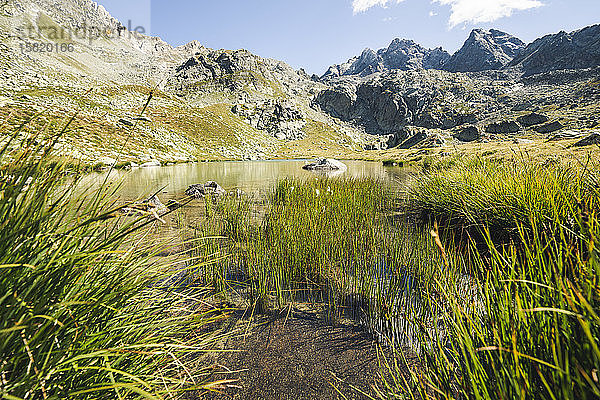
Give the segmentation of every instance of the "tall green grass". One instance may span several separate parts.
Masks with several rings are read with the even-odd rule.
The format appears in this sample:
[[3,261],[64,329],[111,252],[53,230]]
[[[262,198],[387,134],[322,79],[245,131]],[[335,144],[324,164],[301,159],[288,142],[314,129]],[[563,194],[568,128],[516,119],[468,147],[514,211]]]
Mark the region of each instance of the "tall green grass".
[[[372,179],[319,179],[306,180],[290,179],[279,182],[269,196],[261,201],[252,201],[245,198],[228,198],[216,203],[207,201],[208,217],[199,228],[199,237],[218,236],[223,238],[202,250],[214,255],[223,254],[222,262],[214,265],[207,277],[212,286],[232,289],[243,296],[255,311],[281,308],[295,302],[325,305],[328,317],[334,319],[344,315],[361,319],[365,324],[389,343],[407,343],[414,339],[412,332],[416,329],[405,317],[425,312],[420,306],[419,296],[424,286],[433,284],[433,264],[443,262],[429,238],[429,231],[409,225],[406,219],[396,214],[400,194],[384,182]],[[232,282],[233,275],[238,282]]]
[[222,317],[200,301],[209,291],[197,287],[194,292],[169,288],[164,282],[173,271],[156,263],[156,256],[162,248],[160,244],[147,244],[147,219],[112,222],[116,209],[113,193],[107,189],[85,195],[74,189],[78,177],[68,176],[62,164],[52,162],[52,146],[64,130],[53,136],[24,137],[22,131],[5,140],[0,156],[0,396],[6,399],[39,399],[78,398],[85,399],[174,398],[191,387],[210,389],[212,385],[205,381],[208,371],[200,364],[191,364],[198,355],[210,349],[214,340],[209,324]]
[[[600,266],[597,242],[599,233],[598,206],[600,197],[596,170],[582,168],[544,167],[523,162],[500,165],[477,161],[461,163],[447,170],[433,172],[412,186],[405,206],[408,211],[440,221],[455,230],[467,227],[467,245],[460,247],[448,245],[446,250],[453,255],[451,268],[469,278],[438,280],[426,296],[436,329],[422,330],[420,338],[424,368],[419,377],[422,397],[461,399],[591,399],[600,397],[598,374],[600,367]],[[469,234],[477,230],[479,235]]]
[[[220,247],[211,250],[230,255],[215,270],[223,286],[228,286],[228,269],[238,269],[253,306],[280,307],[294,301],[325,303],[332,312],[349,309],[396,353],[382,362],[382,382],[378,391],[381,398],[508,399],[588,399],[600,397],[600,272],[598,244],[598,182],[596,168],[534,165],[524,160],[503,164],[472,160],[460,160],[438,168],[434,164],[406,184],[404,193],[379,181],[346,179],[288,180],[279,183],[267,201],[257,203],[241,199],[229,199],[212,207],[211,233],[223,237]],[[409,377],[405,374],[405,345],[419,354],[420,362]]]

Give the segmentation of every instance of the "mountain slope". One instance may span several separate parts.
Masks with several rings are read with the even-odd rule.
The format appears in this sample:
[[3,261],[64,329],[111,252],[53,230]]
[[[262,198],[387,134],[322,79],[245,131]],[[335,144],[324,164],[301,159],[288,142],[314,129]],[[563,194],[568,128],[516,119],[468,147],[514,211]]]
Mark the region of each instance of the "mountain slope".
[[552,35],[548,35],[536,40],[525,48],[509,65],[520,67],[526,75],[536,74],[555,70],[568,69],[578,69],[595,67],[600,65],[600,24],[591,26],[569,33],[563,31]]
[[519,39],[506,33],[494,29],[488,30],[476,29],[471,32],[469,37],[461,48],[443,65],[443,69],[452,72],[474,72],[500,69],[511,62],[516,55],[525,47],[525,43]]
[[450,55],[441,48],[431,49],[427,49],[411,40],[399,39],[394,39],[387,48],[376,51],[366,48],[361,55],[353,58],[342,64],[331,66],[328,70],[322,77],[323,80],[344,76],[358,75],[363,77],[378,72],[393,70],[439,69],[450,56]]
[[[196,42],[174,48],[160,39],[128,31],[101,6],[89,0],[21,0],[11,3],[0,15],[0,40],[5,51],[0,53],[0,115],[11,116],[8,125],[14,127],[37,111],[46,110],[43,118],[57,125],[60,119],[78,112],[73,131],[57,146],[61,154],[91,163],[102,156],[137,161],[157,159],[167,162],[201,159],[273,158],[283,153],[289,140],[311,137],[310,143],[319,142],[313,132],[337,132],[336,143],[347,143],[348,148],[360,148],[363,135],[351,127],[343,126],[327,115],[310,107],[310,97],[324,88],[323,84],[312,81],[303,71],[296,71],[285,63],[256,56],[244,50],[233,51],[208,49]],[[154,94],[143,120],[135,120],[152,90]],[[52,51],[33,51],[46,46],[55,46]]]

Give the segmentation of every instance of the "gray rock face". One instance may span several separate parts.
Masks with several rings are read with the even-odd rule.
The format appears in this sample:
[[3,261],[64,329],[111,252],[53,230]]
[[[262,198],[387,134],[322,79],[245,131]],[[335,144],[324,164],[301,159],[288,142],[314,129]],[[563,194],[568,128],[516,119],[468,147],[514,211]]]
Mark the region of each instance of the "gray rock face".
[[572,145],[576,147],[581,147],[593,145],[600,145],[600,133],[596,132],[595,132],[575,143],[575,144]]
[[388,142],[388,148],[397,147],[403,149],[408,149],[416,146],[423,141],[428,137],[428,130],[425,128],[416,127],[412,126],[407,126],[397,133],[391,136]]
[[546,36],[536,40],[525,48],[509,65],[521,67],[525,75],[531,75],[555,70],[593,68],[592,67],[600,66],[600,24],[591,26],[569,33],[563,31],[556,34]]
[[519,39],[509,34],[493,29],[489,30],[475,29],[461,48],[443,65],[443,69],[452,72],[474,72],[499,69],[510,63],[513,59],[521,50],[525,48],[525,43]]
[[303,129],[306,124],[303,113],[292,104],[290,102],[278,100],[267,100],[267,101],[256,103],[247,103],[235,105],[232,109],[233,113],[238,115],[244,119],[250,125],[257,129],[266,131],[276,138],[284,140],[296,140],[304,137]]
[[532,113],[517,118],[517,121],[522,125],[526,127],[534,126],[535,125],[539,125],[547,122],[550,119],[546,116],[541,114],[536,113]]
[[342,64],[331,66],[321,79],[325,80],[342,76],[348,76],[355,75],[364,77],[377,72],[397,70],[440,69],[445,62],[450,58],[449,54],[441,48],[431,49],[427,49],[411,40],[398,39],[394,39],[388,47],[377,51],[366,48],[361,55],[353,58]]
[[342,80],[330,88],[318,93],[313,104],[333,116],[360,126],[368,133],[376,135],[394,135],[391,145],[399,144],[410,136],[404,127],[411,126],[433,129],[450,129],[466,123],[474,123],[477,119],[477,111],[465,105],[472,97],[488,98],[483,93],[471,94],[468,80],[462,81],[453,79],[448,72],[419,70],[421,71],[394,71],[376,75],[368,79],[357,82]]
[[209,181],[204,184],[195,184],[188,187],[185,192],[186,195],[193,198],[198,199],[204,198],[206,196],[222,196],[226,194],[226,191],[219,185],[213,181]]
[[550,123],[539,126],[534,128],[535,131],[542,134],[554,132],[564,128],[564,125],[558,121],[555,121]]
[[502,122],[497,122],[487,125],[485,129],[487,133],[496,134],[503,134],[516,133],[520,131],[520,126],[514,121],[500,121]]
[[475,141],[481,138],[481,134],[478,127],[476,126],[471,125],[463,128],[458,132],[454,135],[455,138],[463,142],[470,142]]

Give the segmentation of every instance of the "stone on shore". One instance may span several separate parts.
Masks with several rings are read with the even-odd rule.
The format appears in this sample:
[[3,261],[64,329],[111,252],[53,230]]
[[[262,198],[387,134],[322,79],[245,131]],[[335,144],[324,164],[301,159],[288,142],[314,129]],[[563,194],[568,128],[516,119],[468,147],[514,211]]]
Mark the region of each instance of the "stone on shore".
[[223,196],[228,193],[217,183],[213,181],[209,181],[204,184],[195,184],[188,187],[185,192],[186,196],[192,197],[198,199],[204,198],[206,196]]

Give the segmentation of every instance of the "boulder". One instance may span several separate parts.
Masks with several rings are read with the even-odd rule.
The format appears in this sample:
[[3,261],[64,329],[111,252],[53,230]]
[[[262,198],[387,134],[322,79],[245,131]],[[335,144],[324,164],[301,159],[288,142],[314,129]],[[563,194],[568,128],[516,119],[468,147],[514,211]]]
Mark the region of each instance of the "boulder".
[[141,168],[162,167],[160,162],[156,160],[152,160],[152,161],[147,162],[140,165]]
[[493,134],[501,134],[516,133],[520,131],[520,126],[514,121],[510,121],[506,120],[508,121],[503,121],[492,123],[486,126],[485,132]]
[[169,208],[163,204],[160,200],[157,195],[153,195],[144,202],[148,205],[149,210],[155,210],[158,215],[162,215],[166,214],[169,210]]
[[470,142],[475,141],[481,138],[481,134],[478,127],[473,125],[471,125],[463,128],[452,136],[457,139],[463,142]]
[[600,134],[599,132],[595,132],[577,142],[572,145],[575,147],[581,147],[593,145],[600,145]]
[[540,114],[536,113],[532,113],[530,114],[524,115],[516,119],[522,125],[526,127],[534,126],[535,125],[539,125],[548,122],[549,118],[547,116]]
[[558,121],[553,121],[555,122],[548,123],[534,128],[535,131],[542,134],[554,132],[564,128],[564,125]]
[[173,210],[171,208],[164,205],[160,200],[157,195],[154,195],[143,201],[134,203],[131,205],[120,209],[121,213],[127,216],[147,216],[163,223],[166,222],[160,217]]
[[228,193],[219,185],[213,181],[209,181],[204,184],[195,184],[190,186],[186,189],[185,194],[190,197],[198,199],[204,198],[206,196],[213,196],[213,197],[226,195]]
[[347,168],[345,164],[335,159],[319,158],[315,162],[304,165],[302,168],[306,170],[315,171],[345,171]]

